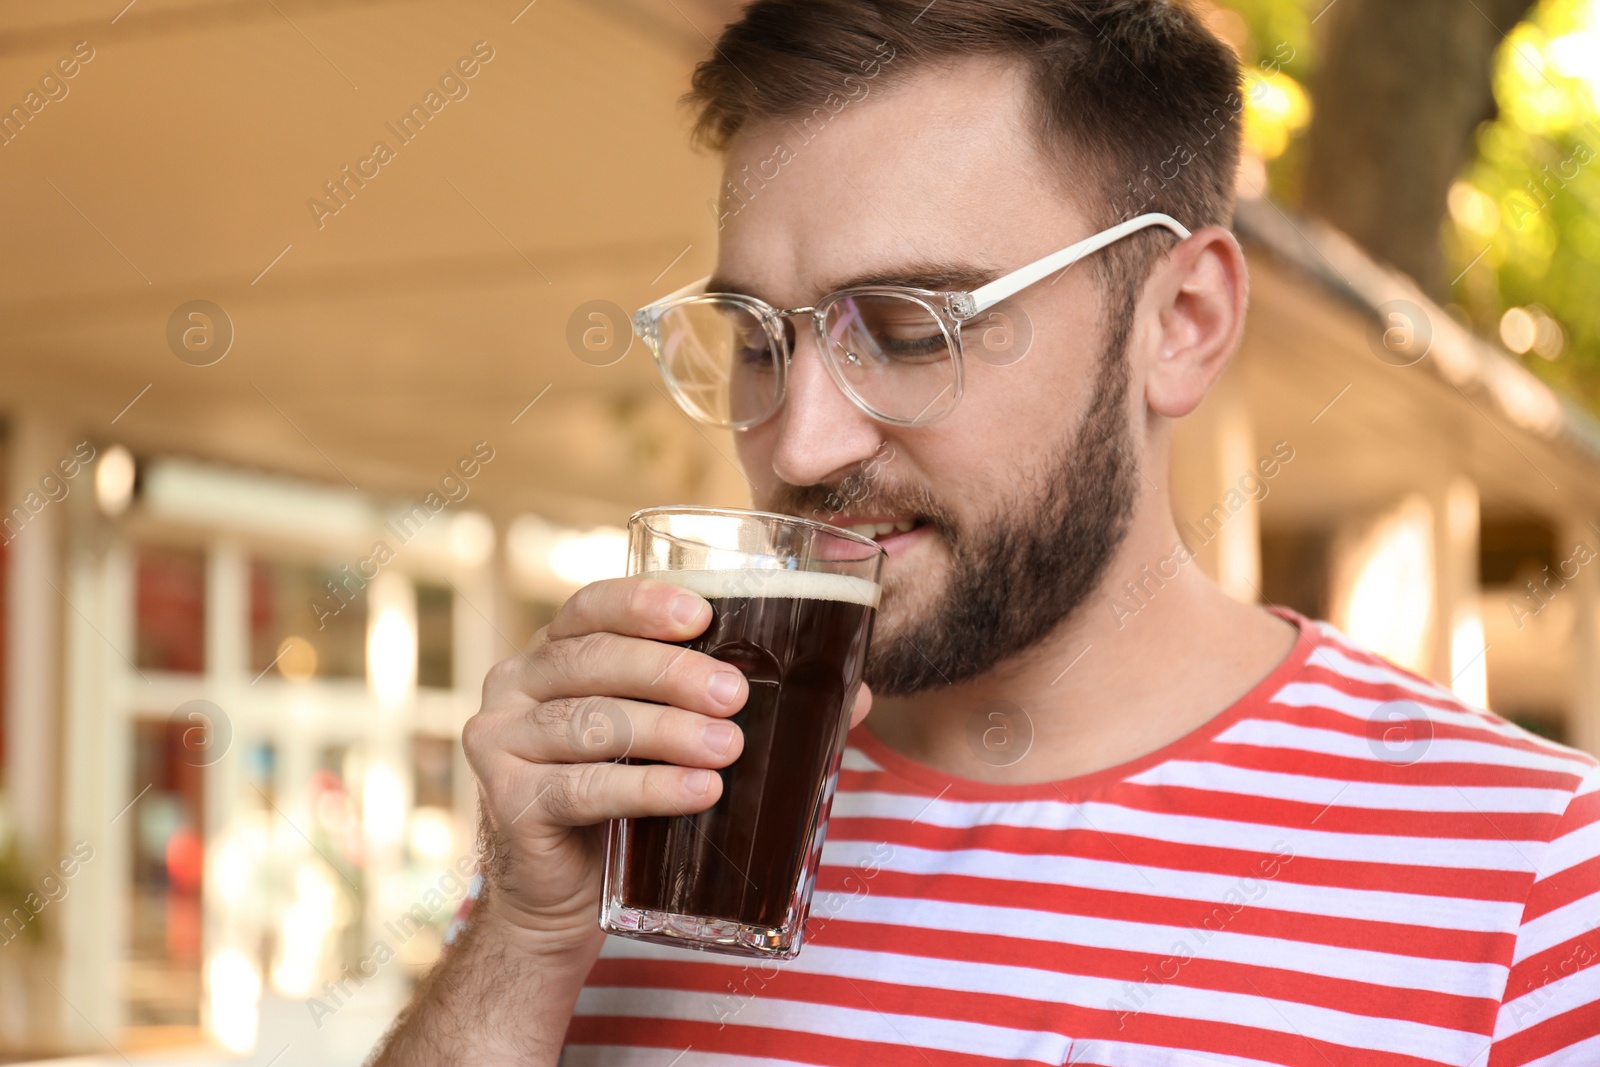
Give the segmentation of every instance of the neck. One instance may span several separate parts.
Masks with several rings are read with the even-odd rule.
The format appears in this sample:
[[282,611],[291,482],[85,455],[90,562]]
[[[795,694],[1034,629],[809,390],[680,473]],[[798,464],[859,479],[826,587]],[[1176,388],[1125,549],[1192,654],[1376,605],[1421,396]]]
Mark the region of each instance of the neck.
[[1294,627],[1263,609],[1235,601],[1220,590],[1184,550],[1163,494],[1144,494],[1126,538],[1094,593],[1041,642],[974,679],[904,697],[875,696],[867,727],[896,752],[951,775],[993,783],[1018,784],[1060,780],[1104,769],[1151,752],[1195,729],[1238,700],[1282,661],[1294,645]]

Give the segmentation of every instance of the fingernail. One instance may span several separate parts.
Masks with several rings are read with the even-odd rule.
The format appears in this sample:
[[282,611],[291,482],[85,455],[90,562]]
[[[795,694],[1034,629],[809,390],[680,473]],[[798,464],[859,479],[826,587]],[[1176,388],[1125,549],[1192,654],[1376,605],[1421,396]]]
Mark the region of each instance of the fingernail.
[[727,704],[733,700],[738,691],[740,683],[740,678],[738,674],[726,671],[720,671],[712,676],[708,686],[711,695],[718,703]]
[[703,732],[703,739],[706,747],[716,754],[721,755],[727,752],[733,739],[735,727],[731,723],[718,721],[707,725]]
[[681,595],[674,598],[670,609],[673,617],[678,623],[686,625],[694,622],[700,616],[702,600],[692,595]]
[[708,791],[712,772],[702,769],[692,772],[685,780],[685,786],[689,792],[698,795],[703,795]]

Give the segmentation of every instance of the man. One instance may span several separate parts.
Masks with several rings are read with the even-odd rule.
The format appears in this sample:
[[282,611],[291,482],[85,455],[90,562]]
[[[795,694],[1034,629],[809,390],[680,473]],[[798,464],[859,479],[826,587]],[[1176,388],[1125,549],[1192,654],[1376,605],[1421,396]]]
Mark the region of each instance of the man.
[[[1240,334],[1248,280],[1229,230],[1241,103],[1236,59],[1186,8],[1155,0],[757,0],[694,75],[701,136],[726,155],[717,276],[702,289],[777,309],[742,322],[740,363],[702,389],[664,352],[667,377],[686,412],[735,432],[756,506],[872,529],[889,552],[867,683],[859,693],[803,954],[781,966],[608,939],[596,927],[602,821],[707,809],[743,742],[726,720],[745,700],[745,680],[711,658],[673,648],[708,624],[707,603],[678,588],[642,580],[601,581],[576,593],[524,655],[496,666],[463,740],[486,806],[484,888],[462,937],[419,991],[376,1063],[858,1064],[1075,1063],[1129,1067],[1600,1064],[1600,775],[1592,758],[1537,739],[1360,650],[1324,624],[1230,600],[1190,562],[1167,501],[1173,421],[1195,409],[1228,361]],[[1003,277],[1016,289],[998,305],[1027,349],[988,359],[979,317],[943,340],[937,320],[970,304],[901,292],[906,318],[871,326],[887,357],[881,376],[809,325],[807,310],[856,285],[965,294]],[[573,723],[599,706],[625,711],[637,767],[573,745]],[[1014,272],[1128,219],[1159,218],[1031,284]],[[1131,580],[1145,590],[1134,613],[1118,595]]]

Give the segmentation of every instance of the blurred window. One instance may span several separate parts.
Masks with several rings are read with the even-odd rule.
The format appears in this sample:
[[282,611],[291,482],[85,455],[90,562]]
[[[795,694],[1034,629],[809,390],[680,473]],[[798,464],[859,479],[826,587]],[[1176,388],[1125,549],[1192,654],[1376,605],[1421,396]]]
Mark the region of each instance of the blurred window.
[[250,562],[250,649],[252,677],[270,669],[290,680],[304,680],[311,677],[364,679],[365,675],[367,600],[364,589],[347,573],[307,563],[257,558]]
[[204,824],[204,772],[183,740],[188,723],[160,718],[140,718],[134,724],[131,783],[136,797],[123,824],[131,837],[130,860],[129,943],[123,976],[130,1025],[193,1026],[199,1023],[201,928],[201,875],[205,859],[200,831]]
[[412,737],[412,766],[414,807],[434,807],[454,810],[454,760],[456,744],[453,738],[419,734]]
[[417,622],[417,683],[420,687],[449,688],[453,687],[454,615],[454,593],[450,587],[419,583],[415,586]]
[[[1536,517],[1485,518],[1480,526],[1480,584],[1485,587],[1521,584],[1540,575],[1547,566],[1553,568],[1558,558],[1555,530],[1549,522]],[[1565,546],[1569,552],[1573,546]]]
[[433,879],[457,856],[458,846],[454,799],[456,746],[455,740],[449,737],[418,734],[411,738],[411,776],[413,787],[413,806],[408,816],[406,847],[407,864],[427,880]]
[[134,548],[136,663],[139,668],[199,674],[205,670],[205,645],[206,557],[203,550],[144,545]]
[[1286,606],[1312,619],[1326,619],[1330,610],[1329,600],[1331,531],[1320,528],[1263,528],[1260,537],[1262,595],[1266,602]]
[[277,745],[271,740],[259,740],[246,747],[244,755],[244,776],[246,788],[244,795],[248,798],[252,795],[269,806],[276,805],[278,756]]
[[332,744],[321,747],[306,791],[314,819],[307,838],[318,856],[326,865],[326,883],[335,890],[336,902],[328,914],[334,974],[359,961],[370,946],[361,944],[367,891],[366,868],[367,859],[362,833],[363,816],[361,786],[366,760],[360,746]]

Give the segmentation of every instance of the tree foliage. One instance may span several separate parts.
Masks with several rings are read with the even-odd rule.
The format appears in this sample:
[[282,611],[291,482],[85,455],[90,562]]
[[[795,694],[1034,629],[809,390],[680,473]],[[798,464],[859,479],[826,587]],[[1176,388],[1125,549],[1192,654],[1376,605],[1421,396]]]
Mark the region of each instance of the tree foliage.
[[1521,353],[1533,371],[1600,412],[1600,144],[1600,5],[1590,0],[1546,0],[1507,37],[1497,57],[1492,83],[1500,114],[1477,131],[1477,156],[1451,190],[1449,216],[1444,225],[1445,248],[1457,276],[1452,297],[1477,329]]
[[[1451,4],[1434,15],[1437,25],[1417,22],[1414,6],[1355,0],[1224,0],[1213,25],[1237,46],[1247,70],[1246,143],[1258,161],[1247,163],[1243,184],[1264,184],[1279,200],[1330,218],[1379,259],[1405,268],[1477,332],[1500,341],[1541,377],[1600,412],[1600,0],[1544,0],[1529,9],[1524,0]],[[1365,91],[1351,85],[1364,77],[1373,82]],[[1439,79],[1456,79],[1453,89],[1441,90]],[[1515,11],[1528,16],[1513,26]]]

